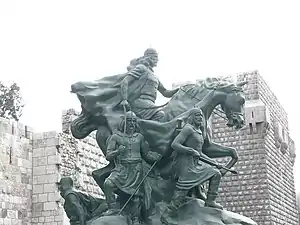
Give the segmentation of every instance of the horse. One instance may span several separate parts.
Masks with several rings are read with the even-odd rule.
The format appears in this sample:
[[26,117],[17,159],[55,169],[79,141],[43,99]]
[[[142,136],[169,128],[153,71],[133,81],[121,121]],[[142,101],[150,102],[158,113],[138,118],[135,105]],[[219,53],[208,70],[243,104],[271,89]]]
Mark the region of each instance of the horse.
[[[164,156],[158,162],[156,167],[160,171],[167,171],[163,176],[167,176],[168,172],[167,167],[171,168],[172,160],[171,158],[173,150],[170,145],[174,137],[174,133],[179,119],[184,121],[187,117],[189,110],[193,107],[198,107],[202,109],[205,119],[204,131],[205,137],[205,143],[203,147],[203,152],[211,158],[228,157],[232,159],[224,166],[229,169],[238,161],[238,154],[234,148],[228,147],[212,142],[209,135],[207,122],[213,111],[219,105],[220,105],[228,120],[227,126],[239,129],[243,126],[244,120],[242,113],[245,101],[242,88],[246,82],[235,83],[222,79],[214,79],[208,78],[197,84],[190,84],[179,87],[179,90],[162,109],[165,113],[165,123],[140,119],[138,122],[141,132],[145,137],[149,144],[150,149],[159,153]],[[72,122],[71,129],[73,136],[79,138],[83,138],[96,129],[96,138],[99,145],[105,156],[106,152],[106,142],[115,128],[108,124],[116,124],[120,116],[125,113],[121,110],[112,110],[116,108],[111,107],[110,110],[106,110],[106,114],[102,116],[99,112],[97,116],[86,112],[84,107],[80,116]],[[103,183],[114,166],[112,162],[105,167],[92,172],[92,176],[103,191]],[[223,175],[226,173],[223,170]]]

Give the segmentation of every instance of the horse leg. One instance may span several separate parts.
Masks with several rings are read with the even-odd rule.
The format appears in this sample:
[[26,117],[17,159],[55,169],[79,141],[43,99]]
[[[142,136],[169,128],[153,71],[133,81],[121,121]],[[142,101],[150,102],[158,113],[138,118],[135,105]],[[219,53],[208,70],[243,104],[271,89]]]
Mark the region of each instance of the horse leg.
[[108,165],[104,167],[93,171],[92,174],[93,179],[94,179],[102,191],[104,191],[104,183],[107,177],[110,175],[111,171],[114,167],[113,163],[109,163]]
[[[221,145],[213,142],[210,142],[209,144],[203,147],[203,153],[207,155],[208,157],[212,158],[231,157],[231,160],[224,166],[229,169],[235,165],[238,160],[238,154],[235,148],[224,146]],[[224,170],[221,169],[222,176],[223,176],[229,171]]]
[[106,146],[107,148],[106,144],[108,139],[111,135],[111,133],[110,129],[106,126],[102,125],[103,126],[99,126],[96,133],[96,140],[99,147],[102,151],[105,156],[106,154]]

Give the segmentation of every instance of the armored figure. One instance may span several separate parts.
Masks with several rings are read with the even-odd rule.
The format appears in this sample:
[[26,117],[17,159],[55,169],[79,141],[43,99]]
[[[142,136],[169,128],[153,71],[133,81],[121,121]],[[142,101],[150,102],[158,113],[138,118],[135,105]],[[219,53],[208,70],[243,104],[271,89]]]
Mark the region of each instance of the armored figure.
[[73,190],[73,179],[69,177],[65,177],[60,179],[59,186],[60,194],[65,200],[64,204],[64,208],[67,215],[70,221],[70,225],[85,225],[87,221],[91,219],[96,216],[101,216],[103,212],[107,211],[107,205],[104,199],[95,198],[95,197]]
[[[154,74],[153,68],[157,66],[158,59],[158,55],[155,49],[150,48],[145,51],[144,56],[135,60],[132,60],[131,65],[127,69],[129,70],[126,76],[121,85],[122,104],[130,107],[136,114],[139,118],[160,121],[164,121],[164,112],[160,110],[155,106],[155,102],[157,97],[157,91],[159,91],[164,97],[171,98],[179,89],[171,90],[167,90],[162,84],[159,80]],[[128,90],[129,84],[134,82],[138,82],[140,86],[139,97],[132,101],[128,102]]]
[[137,117],[133,112],[128,111],[122,121],[121,121],[119,129],[112,135],[108,141],[106,160],[115,162],[115,167],[109,176],[105,181],[104,186],[104,192],[109,209],[105,215],[110,215],[118,213],[117,205],[115,197],[115,193],[120,195],[120,194],[124,193],[130,196],[133,195],[132,200],[131,217],[134,224],[139,224],[140,220],[145,220],[143,212],[150,210],[150,201],[151,189],[146,179],[137,192],[136,190],[146,174],[143,167],[143,158],[150,163],[159,159],[160,155],[156,153],[148,151],[147,143],[144,139],[143,135],[137,132]]
[[[223,207],[215,202],[218,192],[221,176],[219,169],[223,167],[201,152],[204,141],[201,126],[203,122],[203,115],[201,109],[196,108],[191,111],[186,124],[181,131],[176,137],[171,145],[178,155],[178,180],[176,184],[176,189],[173,197],[167,209],[161,217],[162,222],[167,223],[168,216],[174,215],[189,191],[207,181],[209,181],[208,191],[205,206],[221,209]],[[203,157],[205,161],[209,161],[218,166],[216,168],[198,159]]]

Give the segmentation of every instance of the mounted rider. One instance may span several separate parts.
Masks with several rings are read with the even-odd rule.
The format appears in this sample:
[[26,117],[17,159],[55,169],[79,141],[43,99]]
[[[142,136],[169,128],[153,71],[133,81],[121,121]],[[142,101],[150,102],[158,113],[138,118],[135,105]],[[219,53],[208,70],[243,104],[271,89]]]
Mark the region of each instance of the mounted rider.
[[[151,47],[144,52],[144,56],[136,60],[132,60],[131,64],[128,68],[129,70],[125,78],[121,84],[121,95],[123,100],[121,104],[131,108],[136,114],[140,118],[149,120],[164,121],[164,112],[159,109],[155,104],[157,97],[157,91],[159,91],[163,96],[167,98],[171,98],[179,89],[167,90],[159,80],[154,74],[153,68],[157,66],[158,60],[158,54],[156,50]],[[141,87],[139,94],[139,97],[130,102],[128,99],[128,94],[129,84],[135,82],[140,83]]]

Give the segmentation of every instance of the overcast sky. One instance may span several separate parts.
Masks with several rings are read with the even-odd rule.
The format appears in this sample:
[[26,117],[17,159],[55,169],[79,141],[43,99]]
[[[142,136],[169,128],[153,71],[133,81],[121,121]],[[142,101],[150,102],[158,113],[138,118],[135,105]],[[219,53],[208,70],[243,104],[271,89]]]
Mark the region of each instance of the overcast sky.
[[[291,134],[298,147],[300,146],[299,115],[299,87],[298,83],[300,72],[300,35],[299,30],[300,24],[299,1],[253,1],[213,1],[187,0],[183,1],[169,0],[136,0],[82,1],[70,0],[32,1],[0,0],[0,81],[16,81],[21,87],[26,105],[22,122],[33,127],[37,131],[61,130],[61,110],[68,108],[80,109],[76,97],[69,93],[71,83],[81,80],[92,80],[105,76],[125,72],[130,59],[141,55],[146,48],[151,46],[158,49],[160,60],[156,73],[164,84],[170,88],[173,82],[198,79],[210,76],[229,75],[252,70],[258,70],[276,94],[289,115]],[[300,173],[296,173],[297,187],[300,191]],[[299,168],[299,155],[295,166]]]

